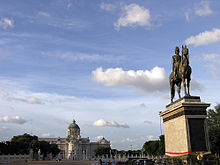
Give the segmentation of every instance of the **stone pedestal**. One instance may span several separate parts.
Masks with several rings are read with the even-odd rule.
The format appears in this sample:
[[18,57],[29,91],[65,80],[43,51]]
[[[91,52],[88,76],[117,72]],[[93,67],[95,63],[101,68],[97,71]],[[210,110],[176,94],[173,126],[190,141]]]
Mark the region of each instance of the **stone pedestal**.
[[163,118],[164,127],[165,141],[165,149],[166,153],[169,152],[173,153],[196,152],[206,152],[210,151],[207,123],[206,119],[207,115],[206,108],[211,105],[206,103],[201,102],[200,97],[194,96],[186,96],[166,106],[166,110],[159,115]]

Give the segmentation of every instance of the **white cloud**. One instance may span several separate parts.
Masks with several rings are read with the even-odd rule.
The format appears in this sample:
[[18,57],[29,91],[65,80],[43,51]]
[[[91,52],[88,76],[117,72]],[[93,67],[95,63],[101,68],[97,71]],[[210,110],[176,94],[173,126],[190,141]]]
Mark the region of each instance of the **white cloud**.
[[77,52],[52,52],[54,53],[50,52],[42,52],[40,53],[44,56],[55,57],[63,60],[67,60],[75,62],[76,61],[86,61],[90,62],[103,61],[108,62],[112,61],[119,60],[119,58],[115,58],[109,55],[107,56],[108,55],[92,54]]
[[66,30],[78,30],[76,29],[80,30],[87,29],[90,25],[90,23],[83,20],[81,20],[77,18],[66,19],[60,18],[54,18],[49,20],[47,19],[46,21],[40,20],[43,21],[39,23],[44,23],[54,27]]
[[27,121],[19,116],[16,116],[11,118],[7,116],[3,116],[5,117],[0,118],[0,123],[10,123],[19,124],[23,124],[27,122]]
[[96,141],[100,141],[104,136],[96,136],[98,137],[94,137],[95,142]]
[[111,11],[115,9],[115,5],[107,3],[102,2],[100,5],[100,8],[107,11]]
[[219,69],[220,61],[220,54],[204,54],[203,57],[205,61],[210,63],[208,66],[209,71],[214,79],[217,80],[219,79],[217,73],[219,72],[220,68]]
[[193,10],[189,9],[185,12],[185,17],[187,22],[190,22],[191,21],[191,17],[192,11]]
[[67,9],[69,9],[72,5],[72,3],[68,3],[67,5]]
[[8,101],[17,101],[24,102],[30,104],[43,104],[43,102],[39,99],[33,96],[26,97],[24,98],[11,97],[13,96],[7,98]]
[[214,63],[220,64],[220,54],[204,54],[203,56],[205,61],[208,61]]
[[12,27],[10,28],[14,27],[14,20],[12,19],[6,18],[2,18],[0,21],[0,27],[4,29],[6,29],[10,27]]
[[135,142],[136,140],[137,139],[125,138],[127,139],[122,139],[121,143],[122,142]]
[[148,142],[150,140],[157,140],[159,138],[152,136],[154,135],[151,135],[147,136],[147,138]]
[[142,90],[146,92],[160,91],[164,90],[168,88],[168,79],[165,72],[164,68],[156,67],[155,67],[151,70],[150,71],[146,70],[145,71],[141,70],[134,71],[134,70],[125,71],[121,68],[110,68],[105,71],[103,71],[102,67],[96,69],[96,70],[92,72],[93,78],[93,80],[97,82],[102,83],[107,86],[111,86],[122,85],[132,86]]
[[40,135],[43,137],[53,137],[55,135],[52,135],[52,134],[48,132],[49,133],[44,133]]
[[151,24],[151,20],[150,11],[147,9],[136,4],[131,4],[123,7],[120,18],[118,20],[114,25],[117,31],[118,29],[119,31],[120,27],[124,27],[128,26],[132,27],[137,26],[150,26]]
[[214,12],[210,9],[209,1],[202,0],[200,3],[196,3],[195,6],[194,10],[196,15],[201,16],[205,16],[210,15]]
[[[200,91],[204,89],[205,88],[204,85],[203,85],[197,81],[192,77],[191,82],[191,84],[190,85],[192,90],[199,90]],[[182,87],[183,89],[183,84]]]
[[50,17],[50,14],[49,13],[40,11],[38,14],[38,15],[46,17]]
[[104,119],[100,119],[96,121],[93,123],[93,126],[102,127],[117,127],[120,128],[118,127],[125,128],[129,128],[129,126],[125,123],[118,123],[115,121],[105,121]]
[[7,131],[8,130],[10,129],[4,126],[2,127],[0,127],[0,133],[3,132]]
[[215,28],[211,31],[206,31],[199,34],[195,36],[192,36],[186,39],[185,42],[188,45],[192,44],[193,45],[198,46],[203,45],[207,45],[211,43],[215,43],[219,41],[220,41],[220,29]]

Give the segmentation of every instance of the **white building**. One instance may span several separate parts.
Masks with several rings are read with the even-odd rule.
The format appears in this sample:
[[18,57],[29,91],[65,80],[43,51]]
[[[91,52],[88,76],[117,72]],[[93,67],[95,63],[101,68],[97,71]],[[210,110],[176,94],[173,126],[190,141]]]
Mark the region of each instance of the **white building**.
[[81,138],[80,133],[80,129],[75,120],[73,120],[73,121],[69,126],[67,130],[67,137],[65,138],[59,138],[61,137],[55,138],[39,138],[40,141],[48,141],[46,142],[57,144],[60,150],[61,150],[60,154],[60,158],[64,159],[68,159],[81,160],[90,159],[94,157],[95,155],[94,150],[98,147],[110,147],[110,141],[108,141],[103,137],[100,141],[96,142],[90,142],[89,137],[87,138]]

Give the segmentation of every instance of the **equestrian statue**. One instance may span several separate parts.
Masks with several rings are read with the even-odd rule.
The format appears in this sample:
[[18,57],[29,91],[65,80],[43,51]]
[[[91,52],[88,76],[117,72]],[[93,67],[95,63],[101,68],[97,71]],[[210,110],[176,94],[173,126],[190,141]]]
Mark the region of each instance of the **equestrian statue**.
[[172,56],[172,72],[169,77],[170,86],[171,96],[171,104],[173,101],[173,99],[175,95],[175,85],[177,85],[179,98],[181,98],[180,92],[181,90],[181,83],[183,83],[184,88],[185,96],[190,96],[189,87],[190,87],[191,75],[192,71],[190,66],[189,63],[189,52],[187,47],[185,44],[185,48],[183,45],[182,48],[182,56],[178,54],[180,53],[179,47],[176,47],[175,50],[175,54],[176,55]]

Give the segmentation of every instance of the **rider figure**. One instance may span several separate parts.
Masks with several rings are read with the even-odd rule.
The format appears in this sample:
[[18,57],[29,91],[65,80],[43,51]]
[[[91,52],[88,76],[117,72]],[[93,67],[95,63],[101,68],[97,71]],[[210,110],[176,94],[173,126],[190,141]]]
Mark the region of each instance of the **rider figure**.
[[176,55],[172,56],[172,70],[174,73],[174,79],[177,79],[179,70],[179,68],[181,60],[181,56],[179,54],[179,47],[176,47],[175,50],[175,54]]

